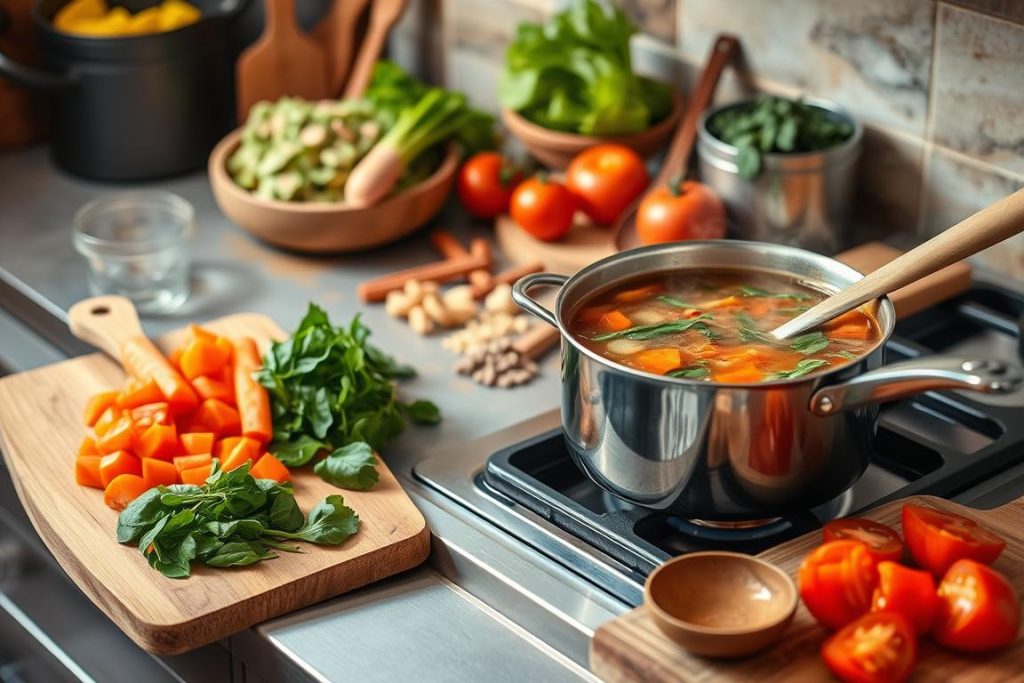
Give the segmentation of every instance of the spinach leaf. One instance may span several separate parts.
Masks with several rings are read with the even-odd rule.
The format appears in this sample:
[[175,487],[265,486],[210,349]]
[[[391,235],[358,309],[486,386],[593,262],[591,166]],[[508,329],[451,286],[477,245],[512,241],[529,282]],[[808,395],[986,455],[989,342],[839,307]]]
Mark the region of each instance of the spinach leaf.
[[136,540],[163,517],[167,513],[167,509],[161,501],[161,492],[155,488],[147,491],[133,501],[119,514],[116,532],[116,537],[119,543],[131,542]]
[[790,379],[799,377],[810,373],[828,364],[828,362],[820,359],[802,359],[796,364],[795,368],[789,371],[784,371],[771,373],[769,379]]
[[853,360],[857,358],[856,354],[853,353],[847,350],[839,350],[841,351],[831,352],[827,354],[828,356],[842,358],[848,360]]
[[696,308],[695,306],[670,295],[660,295],[655,298],[657,300],[668,305],[679,308]]
[[298,467],[309,463],[317,453],[327,448],[327,444],[305,434],[301,434],[293,441],[271,442],[268,449],[281,463],[289,467]]
[[782,299],[805,300],[810,296],[802,293],[779,293],[771,292],[760,288],[744,285],[739,288],[740,292],[740,296],[750,298],[769,298]]
[[440,409],[432,402],[425,400],[417,400],[409,404],[403,404],[403,409],[408,416],[416,423],[430,425],[438,424],[441,420]]
[[272,531],[271,534],[323,544],[337,545],[343,542],[358,530],[359,519],[355,512],[344,504],[343,496],[338,495],[330,495],[310,511],[307,522],[299,531],[292,534],[278,534]]
[[830,342],[828,338],[820,331],[816,331],[799,336],[794,338],[789,341],[789,347],[806,355],[811,355],[827,348]]
[[707,366],[707,361],[700,361],[700,362],[681,368],[669,371],[666,375],[670,377],[681,378],[698,379],[706,377],[710,372]]
[[294,531],[300,528],[305,523],[305,518],[293,495],[286,493],[282,493],[276,496],[269,512],[269,520],[271,528],[287,531]]
[[276,558],[275,554],[267,552],[250,542],[236,541],[223,544],[213,555],[204,560],[208,566],[219,567],[247,566],[262,560]]
[[591,337],[591,341],[607,341],[622,338],[634,340],[646,340],[667,334],[687,331],[705,320],[713,318],[707,314],[701,314],[694,318],[636,326],[624,330],[600,334]]
[[367,443],[353,443],[336,450],[316,465],[313,469],[322,479],[342,488],[354,490],[366,490],[373,487],[377,483],[379,476],[375,467],[376,463],[372,450]]

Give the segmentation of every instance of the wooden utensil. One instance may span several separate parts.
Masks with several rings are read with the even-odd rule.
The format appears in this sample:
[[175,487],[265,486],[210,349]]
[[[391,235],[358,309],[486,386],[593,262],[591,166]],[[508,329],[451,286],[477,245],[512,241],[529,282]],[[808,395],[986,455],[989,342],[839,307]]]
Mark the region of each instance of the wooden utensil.
[[776,339],[783,340],[819,325],[857,307],[903,287],[1024,231],[1024,188],[978,212],[901,256],[859,281],[822,301],[771,332]]
[[[118,514],[104,505],[102,492],[76,485],[72,472],[73,457],[83,436],[82,409],[89,395],[118,387],[126,380],[119,364],[99,353],[0,379],[0,447],[22,503],[41,538],[74,582],[105,614],[139,645],[154,653],[170,655],[196,648],[265,620],[323,600],[420,564],[429,554],[429,529],[385,463],[378,459],[379,483],[369,492],[343,491],[346,503],[359,513],[361,526],[357,534],[339,547],[318,546],[247,567],[224,570],[197,565],[189,579],[174,582],[151,568],[136,547],[117,544],[114,534]],[[130,301],[120,297],[100,297],[79,303],[68,312],[74,334],[116,356],[124,340],[143,333]],[[263,347],[286,336],[269,318],[255,314],[238,314],[203,324],[220,335],[253,337]],[[305,468],[293,472],[296,500],[307,511],[327,495],[343,493]],[[165,351],[184,342],[185,329],[164,336],[159,345]]]
[[328,97],[336,97],[341,95],[348,77],[356,42],[356,28],[369,0],[334,0],[329,13],[313,27],[312,35],[322,47],[327,56]]
[[733,36],[724,34],[717,37],[709,54],[697,86],[688,102],[683,120],[672,139],[667,155],[658,173],[643,196],[626,209],[611,228],[615,243],[619,250],[637,246],[635,221],[637,209],[643,197],[653,189],[668,183],[676,176],[685,175],[689,159],[695,143],[699,118],[710,104],[719,80],[726,66],[739,52],[739,40]]
[[[646,607],[639,607],[599,627],[591,643],[590,665],[595,674],[608,683],[642,680],[649,683],[724,681],[758,681],[762,683],[780,683],[792,681],[825,681],[832,680],[818,652],[828,633],[816,623],[804,606],[800,604],[792,623],[779,646],[760,655],[739,660],[723,661],[697,657],[686,652],[659,631]],[[1024,520],[1024,497],[994,510],[977,510],[929,496],[915,496],[886,504],[863,515],[901,531],[901,510],[904,503],[910,502],[956,513],[980,523],[1006,540],[1008,545],[993,566],[1007,577],[1020,595],[1024,595],[1024,540],[1019,533]],[[1011,647],[982,656],[959,655],[936,646],[927,637],[919,641],[919,661],[912,680],[972,683],[1017,680],[1024,665],[1024,640],[1020,639]],[[756,556],[776,565],[795,578],[802,558],[821,543],[821,531],[814,531]]]
[[263,100],[274,100],[286,95],[316,100],[328,95],[327,65],[325,55],[319,44],[300,30],[295,19],[295,0],[265,0],[265,27],[260,39],[241,54],[236,65],[238,120],[244,122],[252,105]]
[[374,66],[382,53],[390,31],[405,10],[406,0],[372,0],[369,26],[344,92],[345,98],[356,98],[361,97],[371,79]]

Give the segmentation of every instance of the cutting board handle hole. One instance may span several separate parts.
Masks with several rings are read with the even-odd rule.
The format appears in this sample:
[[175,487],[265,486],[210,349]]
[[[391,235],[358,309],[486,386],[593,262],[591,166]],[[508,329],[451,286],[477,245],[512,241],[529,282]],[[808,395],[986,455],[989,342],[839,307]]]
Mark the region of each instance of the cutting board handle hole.
[[105,305],[100,305],[90,309],[90,314],[98,316],[103,316],[108,314],[111,312],[109,307]]

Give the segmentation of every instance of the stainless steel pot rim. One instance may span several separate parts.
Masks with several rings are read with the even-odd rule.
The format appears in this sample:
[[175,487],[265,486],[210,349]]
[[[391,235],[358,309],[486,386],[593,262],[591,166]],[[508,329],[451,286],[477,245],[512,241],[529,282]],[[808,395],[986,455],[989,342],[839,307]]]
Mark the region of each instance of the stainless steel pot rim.
[[[863,274],[849,266],[829,257],[796,247],[749,241],[728,239],[724,240],[701,240],[644,246],[611,255],[588,265],[566,280],[556,295],[554,317],[561,335],[581,353],[610,370],[627,374],[643,381],[691,386],[708,386],[708,381],[657,375],[616,363],[600,355],[578,342],[568,330],[563,320],[563,302],[572,282],[581,280],[588,274],[601,269],[608,263],[627,258],[637,258],[666,251],[693,250],[709,247],[739,250],[765,248],[777,253],[787,254],[794,257],[820,261],[831,269],[843,271],[855,281],[862,278]],[[747,389],[767,389],[791,386],[804,383],[816,384],[827,377],[844,371],[862,362],[882,346],[892,333],[894,312],[888,296],[878,300],[879,310],[887,309],[890,322],[886,329],[882,329],[876,343],[851,362],[831,369],[813,372],[797,378],[769,380],[755,383],[710,383],[724,388]],[[835,287],[816,282],[825,291],[834,291]],[[737,265],[734,270],[752,270]],[[882,323],[876,315],[875,320],[881,328]],[[770,267],[762,269],[773,273]]]

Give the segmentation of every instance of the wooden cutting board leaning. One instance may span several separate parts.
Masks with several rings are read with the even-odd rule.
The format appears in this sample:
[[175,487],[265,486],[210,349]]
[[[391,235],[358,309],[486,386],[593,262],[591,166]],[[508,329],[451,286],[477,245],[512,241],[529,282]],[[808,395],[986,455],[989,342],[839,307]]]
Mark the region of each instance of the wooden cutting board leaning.
[[[423,563],[429,552],[429,528],[386,464],[378,459],[379,483],[370,491],[341,491],[306,469],[292,472],[296,501],[307,511],[326,496],[340,493],[361,519],[359,532],[340,546],[310,546],[301,554],[282,553],[280,558],[227,571],[194,564],[192,578],[175,581],[153,570],[135,546],[117,544],[114,534],[118,514],[104,505],[102,492],[75,484],[72,462],[83,434],[82,411],[88,396],[120,386],[125,378],[120,366],[108,356],[93,354],[0,379],[0,446],[20,499],[37,532],[73,581],[105,614],[139,645],[155,654],[176,654],[204,645],[265,620],[352,590]],[[238,314],[203,324],[216,334],[252,336],[262,348],[286,335],[272,320],[257,314]],[[164,351],[183,342],[183,329],[163,337],[158,344]]]

